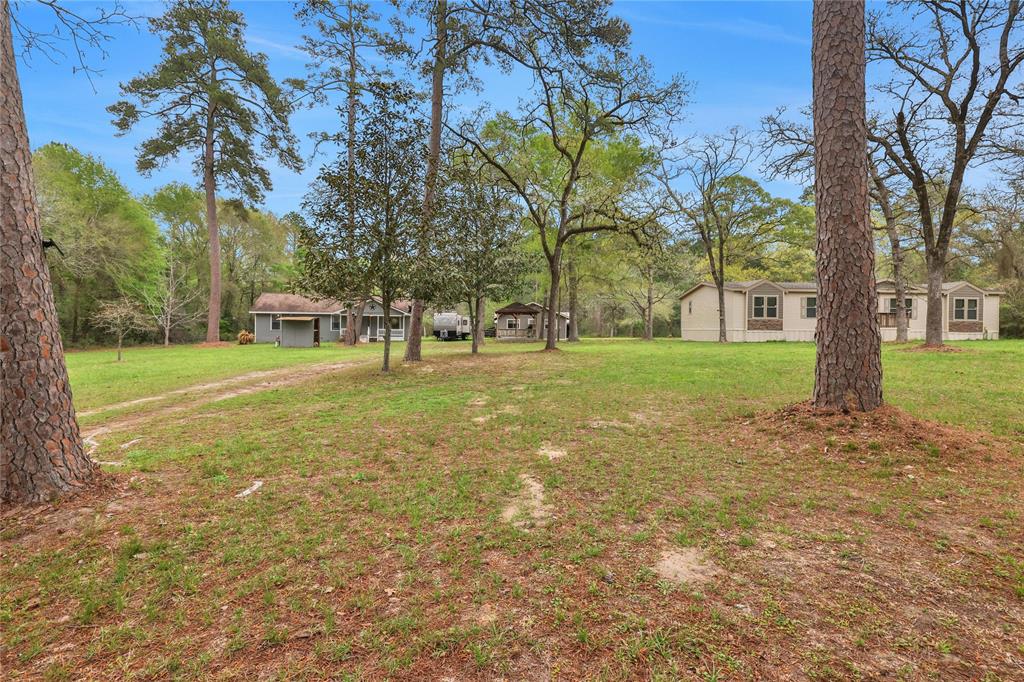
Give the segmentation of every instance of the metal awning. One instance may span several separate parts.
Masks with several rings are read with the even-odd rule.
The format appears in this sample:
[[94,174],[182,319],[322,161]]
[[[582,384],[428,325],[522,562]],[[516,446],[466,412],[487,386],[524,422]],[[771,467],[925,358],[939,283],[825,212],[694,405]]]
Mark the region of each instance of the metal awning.
[[283,316],[278,319],[281,321],[312,321],[317,318],[314,316]]

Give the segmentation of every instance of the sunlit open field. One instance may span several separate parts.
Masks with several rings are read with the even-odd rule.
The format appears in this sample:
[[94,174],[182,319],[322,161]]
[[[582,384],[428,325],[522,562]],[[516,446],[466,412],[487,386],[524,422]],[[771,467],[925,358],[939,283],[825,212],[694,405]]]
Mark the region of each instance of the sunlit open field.
[[301,350],[253,347],[129,349],[121,365],[106,351],[68,355],[76,404],[108,479],[102,489],[34,513],[4,516],[0,606],[4,671],[13,678],[86,679],[246,678],[363,679],[728,679],[791,678],[1020,679],[1024,663],[1024,341],[962,343],[959,354],[884,350],[886,411],[876,416],[810,419],[799,409],[779,411],[810,396],[814,347],[808,344],[717,344],[588,340],[549,354],[534,346],[487,343],[483,356],[470,357],[467,344],[425,343],[426,362],[379,374],[379,346]]

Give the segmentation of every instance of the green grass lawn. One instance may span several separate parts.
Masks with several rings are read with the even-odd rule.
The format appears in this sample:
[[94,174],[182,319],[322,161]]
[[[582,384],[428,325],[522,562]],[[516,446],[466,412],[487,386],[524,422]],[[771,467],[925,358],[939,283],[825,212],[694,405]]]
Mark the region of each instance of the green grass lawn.
[[[327,344],[319,348],[279,348],[271,344],[207,347],[187,345],[131,347],[125,350],[123,362],[117,362],[115,350],[99,350],[72,352],[66,356],[76,409],[86,410],[163,393],[195,384],[210,382],[250,372],[282,368],[308,363],[327,362],[361,356],[373,350],[368,344],[350,348],[337,344]],[[401,344],[399,354],[405,348]]]
[[[814,378],[811,344],[715,344],[594,340],[540,354],[536,345],[487,345],[482,357],[469,357],[468,345],[425,343],[427,362],[380,375],[376,347],[306,351],[257,347],[129,351],[136,374],[88,352],[69,356],[75,398],[95,407],[247,371],[356,356],[368,362],[309,381],[189,406],[169,416],[142,408],[126,423],[110,416],[96,458],[125,464],[108,467],[106,487],[36,515],[4,517],[0,602],[4,668],[17,677],[134,678],[468,679],[1015,679],[1024,661],[1024,342],[963,342],[961,354],[884,350],[885,395],[896,408],[871,417],[815,417],[775,410],[807,398]],[[695,558],[703,573],[679,579],[660,570],[669,557]],[[256,481],[264,485],[245,499],[235,496]]]

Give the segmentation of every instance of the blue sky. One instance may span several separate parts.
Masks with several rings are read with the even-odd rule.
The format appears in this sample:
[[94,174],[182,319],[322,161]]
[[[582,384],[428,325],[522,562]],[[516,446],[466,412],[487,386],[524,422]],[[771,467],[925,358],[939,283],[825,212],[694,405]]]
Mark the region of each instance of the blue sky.
[[[700,2],[651,0],[616,2],[615,11],[632,25],[634,50],[650,59],[659,78],[681,73],[695,85],[681,133],[715,133],[736,125],[757,130],[760,118],[780,106],[796,109],[809,103],[811,95],[810,50],[811,2]],[[118,99],[118,84],[152,67],[159,57],[160,41],[144,29],[118,28],[105,61],[93,60],[102,71],[90,81],[81,74],[74,74],[71,60],[53,62],[40,55],[18,62],[30,137],[34,148],[51,141],[65,142],[98,157],[114,169],[132,191],[143,194],[173,179],[195,184],[189,159],[181,159],[145,179],[135,171],[135,146],[147,136],[142,128],[118,139],[105,108]],[[267,53],[273,74],[279,79],[302,75],[305,59],[297,47],[301,30],[293,16],[291,3],[276,1],[251,2],[238,1],[233,4],[247,16],[249,48]],[[301,175],[270,165],[274,186],[264,206],[279,214],[298,208],[306,188],[325,158],[321,155]],[[498,109],[514,107],[519,97],[528,96],[526,80],[485,71],[483,92],[458,99],[461,106],[472,108],[483,101]],[[297,112],[291,124],[309,153],[306,133],[336,126],[337,116],[330,108]],[[159,14],[163,5],[152,2],[130,2],[129,7],[136,14]],[[774,192],[794,199],[801,188],[784,181],[767,183]],[[42,9],[22,6],[22,20],[37,26],[47,17]]]

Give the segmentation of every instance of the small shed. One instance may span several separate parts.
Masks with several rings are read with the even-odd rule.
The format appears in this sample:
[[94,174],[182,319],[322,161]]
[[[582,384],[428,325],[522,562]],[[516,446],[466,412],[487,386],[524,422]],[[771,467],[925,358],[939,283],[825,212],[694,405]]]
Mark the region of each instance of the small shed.
[[313,347],[319,344],[319,318],[315,316],[280,316],[280,346],[285,347]]

